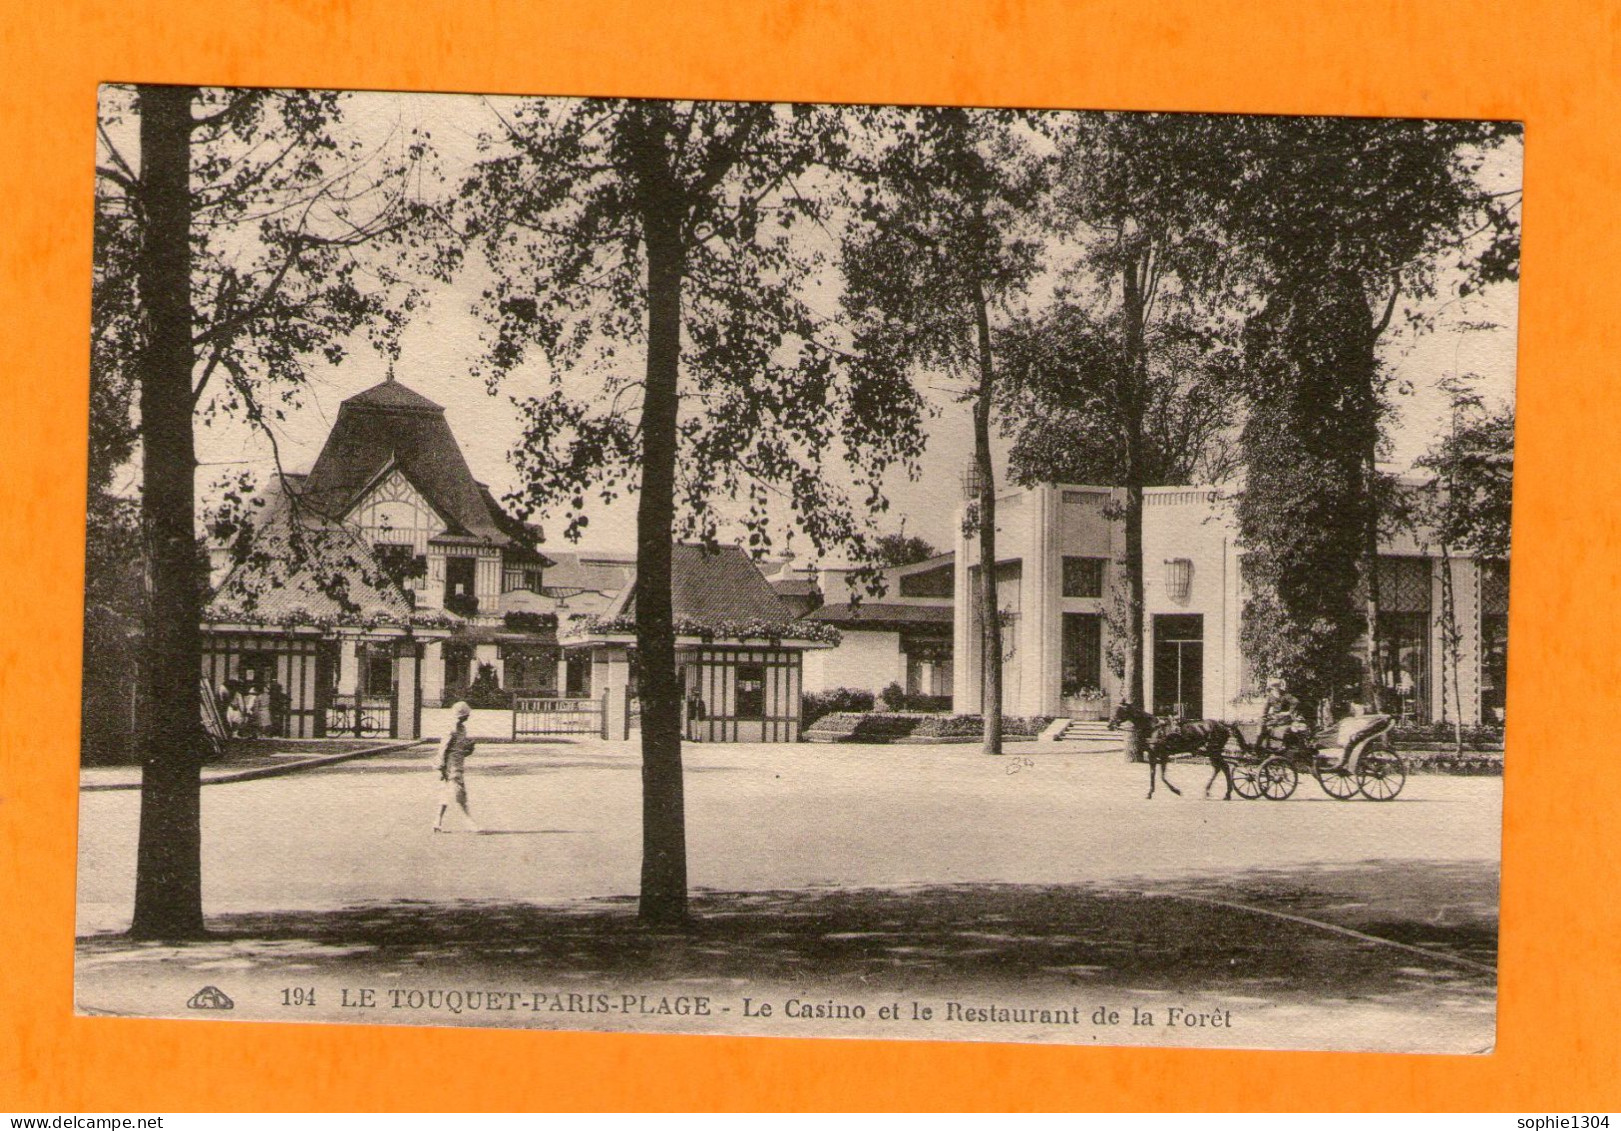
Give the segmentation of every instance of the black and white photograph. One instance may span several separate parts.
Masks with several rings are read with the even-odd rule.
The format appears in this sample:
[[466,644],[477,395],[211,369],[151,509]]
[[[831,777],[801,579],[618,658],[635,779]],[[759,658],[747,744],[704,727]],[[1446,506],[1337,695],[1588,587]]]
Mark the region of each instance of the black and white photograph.
[[97,100],[75,994],[79,1015],[756,1036],[1482,1054],[1495,1048],[1523,133],[1516,121],[698,101],[107,84]]

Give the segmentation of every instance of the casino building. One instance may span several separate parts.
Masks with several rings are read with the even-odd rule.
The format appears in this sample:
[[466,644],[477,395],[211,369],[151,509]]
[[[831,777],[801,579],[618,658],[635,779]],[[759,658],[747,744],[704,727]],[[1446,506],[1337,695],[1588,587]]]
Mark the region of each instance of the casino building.
[[[1120,680],[1108,660],[1124,549],[1119,489],[1079,485],[1047,485],[999,494],[996,501],[998,561],[995,566],[1004,637],[1003,708],[1009,715],[1103,717],[1120,696]],[[1144,504],[1145,618],[1145,696],[1155,714],[1244,719],[1258,716],[1264,694],[1239,644],[1244,593],[1232,500],[1210,488],[1148,488]],[[1503,564],[1453,557],[1451,598],[1458,635],[1458,680],[1442,679],[1446,629],[1443,562],[1418,532],[1386,540],[1380,549],[1380,678],[1392,711],[1417,723],[1459,718],[1466,724],[1499,723],[1503,719],[1507,628],[1507,572]],[[979,711],[983,670],[978,590],[981,565],[973,524],[958,522],[963,532],[955,548],[953,617],[954,711]]]

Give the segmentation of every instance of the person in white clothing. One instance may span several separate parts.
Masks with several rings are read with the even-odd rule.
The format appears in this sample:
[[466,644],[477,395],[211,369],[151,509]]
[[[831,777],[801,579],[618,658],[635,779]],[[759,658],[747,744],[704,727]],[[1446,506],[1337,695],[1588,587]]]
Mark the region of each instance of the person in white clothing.
[[460,809],[466,822],[473,832],[482,832],[471,816],[468,808],[465,780],[465,761],[474,750],[474,741],[466,734],[466,724],[472,710],[466,702],[457,702],[453,708],[454,726],[440,744],[435,761],[435,767],[444,785],[444,791],[433,828],[434,833],[444,832],[442,823],[448,809],[453,804]]

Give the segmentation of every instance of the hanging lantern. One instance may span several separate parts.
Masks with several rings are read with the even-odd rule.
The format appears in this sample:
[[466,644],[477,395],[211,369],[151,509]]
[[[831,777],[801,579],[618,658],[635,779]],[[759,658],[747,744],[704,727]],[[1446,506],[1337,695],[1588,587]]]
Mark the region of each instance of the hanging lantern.
[[982,489],[982,480],[977,464],[970,463],[961,474],[963,497],[966,500],[978,499]]
[[1164,583],[1170,599],[1179,604],[1187,601],[1190,595],[1193,570],[1193,562],[1185,557],[1164,560]]

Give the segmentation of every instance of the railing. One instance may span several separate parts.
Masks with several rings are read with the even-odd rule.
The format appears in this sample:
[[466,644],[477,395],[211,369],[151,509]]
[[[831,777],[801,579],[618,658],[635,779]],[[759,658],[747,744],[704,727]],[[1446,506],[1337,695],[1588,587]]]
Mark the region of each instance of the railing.
[[513,738],[576,734],[602,736],[605,728],[604,704],[596,699],[545,698],[519,698],[513,700]]
[[392,734],[393,703],[389,696],[369,696],[336,695],[325,709],[325,732],[327,736],[351,734],[360,737],[388,736]]

